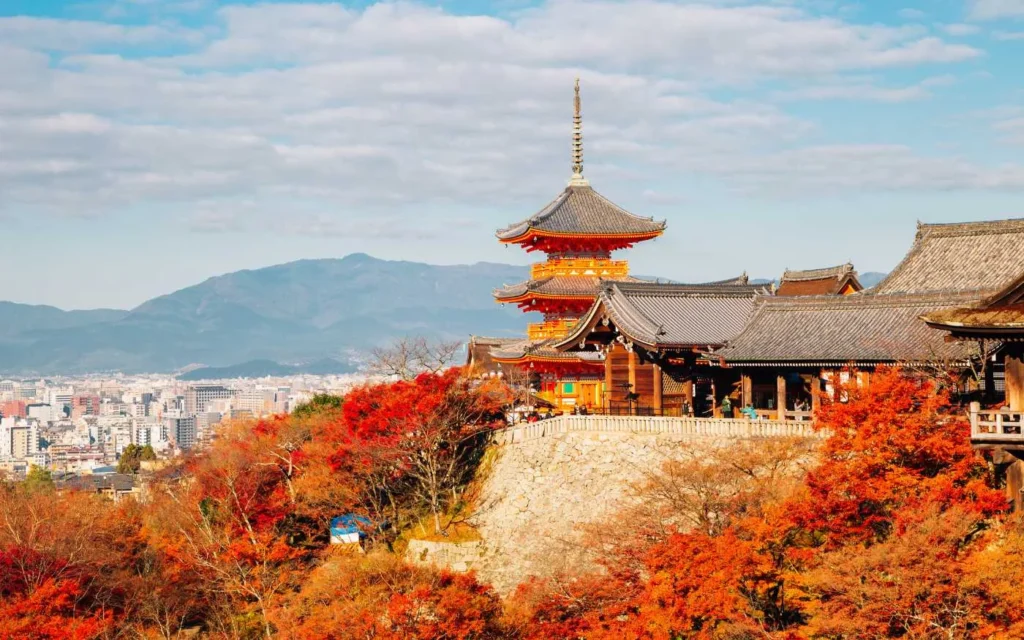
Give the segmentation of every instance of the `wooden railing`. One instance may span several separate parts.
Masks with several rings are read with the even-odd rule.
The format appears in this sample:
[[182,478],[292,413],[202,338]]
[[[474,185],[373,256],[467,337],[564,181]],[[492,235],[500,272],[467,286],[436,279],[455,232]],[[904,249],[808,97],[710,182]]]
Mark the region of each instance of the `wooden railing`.
[[505,444],[518,443],[573,432],[624,433],[697,437],[733,438],[737,439],[799,437],[812,438],[826,438],[828,433],[815,430],[811,422],[803,421],[728,419],[681,417],[568,415],[510,427],[495,432],[495,441]]
[[541,279],[554,276],[585,276],[608,277],[624,277],[628,275],[628,262],[597,258],[552,258],[545,262],[533,264],[531,268],[531,279]]
[[535,323],[528,324],[527,334],[530,341],[540,341],[555,338],[562,338],[568,335],[577,322],[577,319],[561,319]]
[[969,414],[971,426],[971,439],[974,444],[997,443],[1018,443],[1024,446],[1024,412],[1006,409],[992,410],[981,410],[979,402],[973,402],[970,406]]
[[813,413],[808,410],[804,411],[786,410],[783,413],[783,419],[787,421],[808,422],[813,420]]

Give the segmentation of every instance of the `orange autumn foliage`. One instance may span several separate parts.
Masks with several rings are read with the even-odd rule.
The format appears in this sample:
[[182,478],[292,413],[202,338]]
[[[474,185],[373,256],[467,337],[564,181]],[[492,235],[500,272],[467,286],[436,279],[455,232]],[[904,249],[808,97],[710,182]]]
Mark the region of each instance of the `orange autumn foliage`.
[[847,403],[827,403],[820,412],[819,425],[831,433],[822,450],[820,464],[806,476],[807,499],[793,504],[795,522],[802,528],[821,532],[828,545],[883,540],[892,530],[914,521],[931,504],[943,509],[958,505],[987,517],[1003,511],[1008,507],[1003,494],[987,485],[988,466],[971,447],[969,437],[970,427],[962,412],[953,409],[948,394],[935,388],[934,383],[911,378],[895,368],[878,372],[867,389],[852,387],[844,391],[851,397]]
[[473,576],[410,566],[391,554],[375,554],[368,556],[337,554],[310,574],[307,581],[289,604],[277,612],[275,621],[281,637],[297,640],[343,640],[378,637],[382,640],[466,640],[501,637],[500,617],[501,611],[500,601],[488,587],[477,582]]
[[[518,593],[510,607],[518,615],[527,638],[547,639],[556,637],[677,639],[922,638],[1020,637],[1024,611],[1007,603],[1022,600],[1012,586],[1024,571],[1019,525],[998,525],[1008,505],[1001,491],[989,485],[987,465],[970,447],[967,424],[944,392],[898,370],[881,370],[867,389],[843,389],[847,402],[826,404],[818,425],[831,433],[800,487],[781,502],[727,522],[727,526],[666,533],[662,540],[646,544],[632,579],[611,571],[579,581],[586,588],[568,596],[558,584],[533,585],[531,594]],[[636,566],[637,553],[621,549],[623,564]],[[589,600],[596,606],[572,609],[567,603]],[[563,612],[553,627],[551,611]],[[1000,534],[986,531],[995,524]]]

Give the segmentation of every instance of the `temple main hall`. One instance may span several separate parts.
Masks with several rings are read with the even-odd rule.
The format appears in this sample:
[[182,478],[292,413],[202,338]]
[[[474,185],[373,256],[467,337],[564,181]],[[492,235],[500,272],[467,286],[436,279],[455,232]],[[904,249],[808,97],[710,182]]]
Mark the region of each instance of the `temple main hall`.
[[867,385],[877,367],[895,365],[952,383],[961,398],[975,401],[974,426],[994,431],[988,442],[1009,440],[1024,446],[1019,414],[999,412],[1023,409],[1024,367],[1020,366],[1024,264],[1024,219],[920,225],[905,257],[879,285],[864,289],[852,264],[786,271],[775,281],[751,282],[745,274],[720,282],[689,284],[645,281],[630,274],[627,262],[612,255],[665,233],[666,223],[630,213],[601,196],[584,176],[580,91],[577,79],[574,98],[571,177],[562,193],[533,216],[498,231],[498,240],[547,257],[532,266],[530,280],[497,288],[495,301],[543,314],[543,321],[527,326],[526,336],[471,337],[468,363],[481,375],[515,375],[529,386],[532,404],[548,407],[551,412],[651,416],[680,416],[810,421],[824,399],[841,401],[843,385]]

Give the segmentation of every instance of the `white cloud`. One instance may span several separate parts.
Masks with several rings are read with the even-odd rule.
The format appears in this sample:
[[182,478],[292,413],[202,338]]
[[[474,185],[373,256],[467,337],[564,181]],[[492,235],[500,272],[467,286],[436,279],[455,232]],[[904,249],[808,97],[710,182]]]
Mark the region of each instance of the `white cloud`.
[[757,157],[749,157],[731,165],[708,167],[738,179],[747,190],[779,197],[800,197],[807,194],[851,190],[919,190],[923,191],[974,189],[1024,190],[1024,165],[1007,165],[994,168],[982,167],[963,159],[923,156],[903,145],[832,145],[789,150]]
[[959,23],[942,25],[941,26],[942,31],[951,36],[960,37],[975,35],[982,31],[981,27],[976,25]]
[[1002,41],[1017,41],[1024,40],[1024,31],[1018,32],[994,31],[992,36],[995,40]]
[[1019,17],[1024,16],[1024,0],[970,0],[969,5],[969,18],[977,20],[993,20],[1002,18]]
[[0,18],[0,42],[7,46],[66,52],[83,50],[97,45],[148,46],[171,43],[195,44],[201,41],[200,33],[183,27],[160,25],[129,26],[109,23],[17,16]]
[[[305,203],[292,219],[324,235],[361,228],[335,211],[380,217],[382,210],[414,219],[420,207],[454,203],[474,207],[547,196],[568,174],[567,132],[571,77],[583,75],[587,168],[590,177],[632,185],[647,201],[671,196],[651,187],[650,177],[687,165],[693,172],[731,166],[802,144],[817,125],[765,102],[758,89],[772,82],[786,82],[800,99],[867,99],[891,103],[925,97],[946,75],[903,88],[863,79],[844,86],[846,75],[956,62],[980,57],[980,50],[929,36],[922,28],[866,25],[812,15],[794,7],[681,4],[644,0],[634,3],[557,1],[504,18],[452,15],[440,9],[405,3],[375,4],[360,12],[334,4],[283,4],[233,5],[220,10],[218,28],[134,27],[83,21],[0,19],[0,56],[6,64],[0,90],[0,211],[96,214],[142,204],[163,205],[191,212],[188,225],[197,230],[233,230],[239,219],[238,201]],[[746,186],[759,181],[758,172],[710,171]],[[174,55],[146,54],[143,44],[173,43]],[[139,45],[131,57],[108,53],[121,45]],[[361,233],[384,233],[370,224]],[[712,97],[726,87],[730,98]]]
[[947,75],[929,78],[912,85],[901,87],[891,87],[879,86],[871,78],[838,78],[828,83],[808,85],[797,89],[779,92],[775,95],[783,100],[842,100],[866,102],[897,103],[926,99],[932,96],[932,88],[952,85],[955,81],[954,76]]

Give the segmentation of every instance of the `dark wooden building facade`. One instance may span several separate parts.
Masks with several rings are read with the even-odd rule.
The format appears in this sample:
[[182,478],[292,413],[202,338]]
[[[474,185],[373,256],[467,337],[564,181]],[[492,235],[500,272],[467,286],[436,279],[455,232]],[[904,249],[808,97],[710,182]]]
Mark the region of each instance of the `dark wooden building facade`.
[[713,415],[722,398],[730,393],[733,384],[729,373],[709,368],[702,355],[742,330],[748,320],[756,297],[771,295],[763,286],[750,285],[745,276],[729,281],[692,285],[609,282],[604,284],[594,305],[567,337],[552,346],[564,352],[604,354],[604,411],[616,414],[671,415]]

